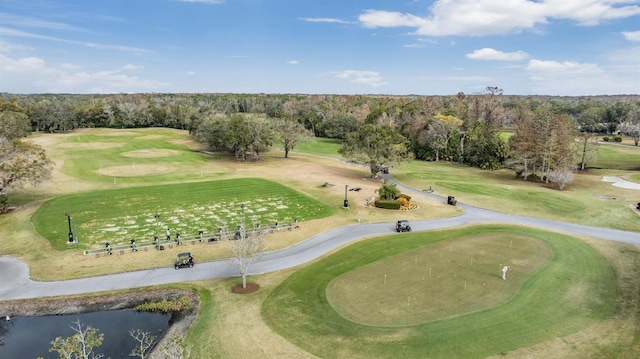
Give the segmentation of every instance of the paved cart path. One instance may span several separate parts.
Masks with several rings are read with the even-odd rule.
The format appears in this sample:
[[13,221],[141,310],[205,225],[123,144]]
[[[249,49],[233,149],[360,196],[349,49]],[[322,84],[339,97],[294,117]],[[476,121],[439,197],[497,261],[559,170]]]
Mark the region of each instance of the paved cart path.
[[[197,263],[193,268],[176,270],[172,266],[160,268],[63,281],[43,282],[30,280],[28,265],[14,258],[5,256],[0,258],[0,300],[36,298],[50,296],[70,295],[189,281],[238,276],[238,272],[229,259]],[[395,222],[384,223],[356,224],[332,229],[314,236],[291,247],[264,254],[250,266],[250,275],[271,272],[294,267],[306,263],[348,243],[367,237],[395,233]],[[586,226],[522,216],[515,216],[474,207],[457,202],[465,212],[458,216],[433,220],[411,221],[413,231],[422,231],[457,227],[463,225],[489,223],[503,223],[535,227],[640,245],[640,233]],[[437,195],[416,190],[397,183],[404,193],[411,192],[413,196],[429,196],[446,202],[446,198]]]

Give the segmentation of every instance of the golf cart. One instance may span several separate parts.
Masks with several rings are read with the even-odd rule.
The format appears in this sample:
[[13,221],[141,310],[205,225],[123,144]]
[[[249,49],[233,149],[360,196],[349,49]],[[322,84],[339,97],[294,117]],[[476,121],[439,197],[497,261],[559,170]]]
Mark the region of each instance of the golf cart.
[[174,267],[176,269],[188,267],[193,267],[194,265],[194,260],[190,252],[186,252],[182,253],[179,253],[176,261]]
[[408,221],[406,220],[398,220],[396,224],[396,231],[399,232],[411,232],[411,227]]

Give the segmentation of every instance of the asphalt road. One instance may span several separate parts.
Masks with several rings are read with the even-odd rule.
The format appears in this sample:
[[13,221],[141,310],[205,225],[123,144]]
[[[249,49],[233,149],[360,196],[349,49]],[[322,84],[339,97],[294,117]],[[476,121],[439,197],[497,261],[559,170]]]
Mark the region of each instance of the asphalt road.
[[[14,258],[6,256],[0,258],[0,299],[4,300],[80,294],[102,291],[124,289],[179,282],[238,276],[238,270],[230,260],[222,260],[198,263],[192,268],[176,270],[172,267],[160,268],[63,281],[42,282],[30,280],[28,265]],[[356,224],[332,229],[314,236],[291,247],[272,252],[266,253],[252,263],[250,270],[250,275],[272,272],[297,266],[315,259],[335,249],[358,239],[374,236],[395,233],[395,222],[384,223]],[[458,216],[434,220],[411,221],[413,231],[423,231],[456,227],[469,224],[504,223],[536,227],[573,234],[577,234],[640,245],[640,233],[578,225],[523,216],[514,216],[466,205],[458,201],[458,206],[464,209],[464,213]],[[403,192],[410,193],[414,196],[430,196],[446,202],[446,198],[410,188],[398,183]]]

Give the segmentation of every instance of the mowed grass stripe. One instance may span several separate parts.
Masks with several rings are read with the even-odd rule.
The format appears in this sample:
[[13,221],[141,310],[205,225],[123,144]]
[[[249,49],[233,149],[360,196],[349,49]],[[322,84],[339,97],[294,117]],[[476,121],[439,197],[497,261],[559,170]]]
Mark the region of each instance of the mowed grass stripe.
[[[471,227],[453,230],[409,234],[401,236],[387,236],[356,243],[293,274],[271,293],[264,303],[262,309],[263,318],[269,326],[295,344],[320,357],[346,357],[355,358],[378,357],[433,358],[479,358],[510,351],[578,331],[608,315],[611,311],[616,295],[616,284],[613,270],[604,258],[583,242],[568,236],[535,229],[498,225]],[[497,233],[525,237],[546,242],[553,254],[547,264],[524,281],[514,296],[504,304],[482,311],[412,326],[386,327],[356,324],[342,317],[328,303],[326,292],[328,284],[336,277],[391,256],[447,240],[477,235],[484,236]],[[496,276],[495,281],[503,281]]]
[[[132,238],[151,240],[154,234],[164,235],[164,228],[171,227],[173,235],[180,230],[183,236],[195,235],[199,229],[204,229],[208,234],[214,232],[217,227],[223,225],[234,226],[240,223],[242,213],[241,204],[245,204],[245,216],[248,226],[256,222],[270,226],[278,219],[283,225],[296,219],[301,221],[325,217],[333,214],[333,209],[310,197],[275,182],[253,178],[152,186],[96,191],[59,197],[46,202],[32,217],[32,221],[38,233],[49,240],[56,248],[65,248],[68,229],[65,213],[71,214],[73,223],[80,231],[80,244],[85,248],[95,244],[101,244],[106,240],[114,244],[125,244]],[[98,230],[106,225],[111,225],[123,228],[118,232],[104,234]],[[157,225],[154,216],[159,213],[159,221]]]

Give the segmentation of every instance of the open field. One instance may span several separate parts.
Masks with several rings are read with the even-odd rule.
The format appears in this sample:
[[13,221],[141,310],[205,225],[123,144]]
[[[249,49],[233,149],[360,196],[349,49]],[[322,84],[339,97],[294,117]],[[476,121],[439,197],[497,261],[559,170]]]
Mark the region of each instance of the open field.
[[[477,358],[509,351],[582,330],[609,315],[616,297],[616,278],[611,267],[603,257],[586,244],[570,237],[538,230],[501,226],[486,226],[447,231],[411,234],[400,239],[396,236],[372,239],[352,245],[293,274],[275,289],[263,303],[263,318],[276,331],[298,346],[320,357],[335,357]],[[472,255],[479,256],[484,245],[498,245],[504,248],[494,253],[493,262],[502,254],[512,266],[511,280],[502,281],[499,276],[499,263],[490,263],[494,267],[491,271],[484,263],[473,266],[467,262]],[[377,285],[362,277],[354,281],[348,277],[360,277],[365,270],[378,278],[377,286],[384,283],[383,272],[403,271],[413,283],[395,287],[395,292],[370,288]],[[427,283],[428,269],[418,261],[412,259],[419,253],[434,258],[445,256],[432,262],[440,282],[433,291]],[[355,308],[351,304],[336,311],[331,309],[345,302],[335,295],[347,291],[366,291],[358,296],[363,301]],[[537,243],[512,251],[514,258],[508,255],[509,238],[514,238],[514,246],[524,246],[520,240],[527,238]],[[477,245],[470,245],[468,236],[481,238]],[[394,276],[387,279],[387,285],[403,279]],[[353,320],[354,316],[368,322],[360,324]],[[544,249],[542,254],[531,251],[535,247]],[[485,236],[496,235],[498,244]],[[465,296],[478,296],[480,303],[470,299]],[[449,253],[450,243],[457,249]],[[342,288],[348,281],[351,288]],[[441,307],[434,312],[431,306]],[[341,313],[350,313],[345,319]]]
[[[258,292],[242,296],[229,293],[239,278],[184,284],[199,293],[203,305],[186,338],[197,357],[233,358],[396,357],[428,357],[587,358],[636,358],[640,355],[639,304],[640,252],[638,246],[513,227],[495,225],[367,239],[295,269],[248,278],[262,287]],[[18,208],[0,219],[0,253],[14,255],[30,264],[32,278],[48,280],[70,278],[171,265],[179,247],[106,256],[84,256],[79,246],[61,250],[34,229],[40,207],[79,197],[78,207],[117,192],[123,194],[122,201],[144,192],[149,199],[160,189],[179,188],[184,192],[215,182],[275,183],[274,189],[285,188],[286,198],[298,196],[294,202],[316,201],[331,215],[303,221],[300,229],[268,236],[269,251],[287,247],[332,227],[362,222],[389,222],[404,218],[411,220],[450,217],[462,210],[432,199],[419,199],[417,211],[394,213],[363,206],[382,182],[368,178],[368,168],[321,156],[334,156],[339,145],[329,140],[295,149],[314,155],[292,154],[285,160],[282,152],[267,153],[261,161],[242,163],[230,157],[206,153],[182,131],[162,129],[113,130],[93,129],[64,134],[35,136],[30,139],[43,145],[56,164],[52,181],[9,197]],[[565,192],[513,179],[513,174],[505,171],[484,172],[469,167],[443,163],[414,162],[391,170],[395,178],[415,188],[433,187],[439,195],[455,195],[458,201],[504,212],[628,230],[640,230],[638,216],[627,207],[640,192],[622,189],[602,181],[602,176],[618,176],[629,179],[635,174],[627,164],[622,171],[603,168],[576,175],[576,180]],[[196,244],[188,246],[199,261],[225,257],[224,245]],[[35,228],[52,226],[64,235],[68,227],[63,212],[44,216]],[[428,282],[426,263],[431,263],[433,287],[419,296],[408,293]],[[503,260],[513,266],[506,283],[499,278],[499,266]],[[345,186],[362,188],[359,192],[348,192],[351,209],[341,209]],[[385,273],[388,285],[377,292],[367,292],[353,286],[369,282],[367,289],[384,282]],[[156,227],[154,216],[142,215],[139,226]],[[141,213],[155,214],[153,203],[139,205]],[[368,304],[377,314],[374,319],[358,309]],[[628,165],[634,161],[634,152],[629,152]],[[395,301],[403,311],[394,312]]]
[[271,226],[278,222],[283,225],[292,223],[296,220],[307,221],[332,215],[333,209],[314,199],[274,182],[255,178],[239,179],[125,188],[121,189],[94,191],[54,198],[44,203],[32,218],[36,231],[51,242],[56,249],[68,247],[66,239],[68,228],[63,225],[65,213],[70,213],[81,248],[103,247],[104,241],[116,245],[128,244],[131,238],[137,239],[137,243],[151,242],[154,236],[164,239],[165,229],[169,229],[173,240],[175,235],[180,234],[184,237],[197,235],[199,230],[203,230],[209,236],[221,228],[231,232],[244,221],[249,229],[258,224],[264,227]]

